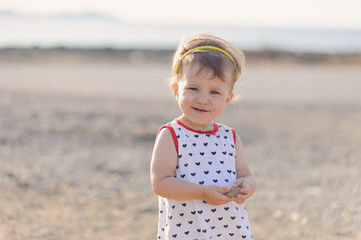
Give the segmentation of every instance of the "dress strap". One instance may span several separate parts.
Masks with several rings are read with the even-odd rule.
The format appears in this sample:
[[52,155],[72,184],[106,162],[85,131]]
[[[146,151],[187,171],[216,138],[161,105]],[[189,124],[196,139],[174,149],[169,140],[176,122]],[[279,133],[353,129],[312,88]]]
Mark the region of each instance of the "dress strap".
[[175,132],[172,126],[168,125],[164,125],[158,130],[157,135],[158,136],[161,130],[165,128],[169,129],[169,130],[171,133],[173,140],[176,150],[176,151],[178,155],[178,140]]
[[236,131],[232,128],[231,128],[233,135],[234,144],[236,147]]

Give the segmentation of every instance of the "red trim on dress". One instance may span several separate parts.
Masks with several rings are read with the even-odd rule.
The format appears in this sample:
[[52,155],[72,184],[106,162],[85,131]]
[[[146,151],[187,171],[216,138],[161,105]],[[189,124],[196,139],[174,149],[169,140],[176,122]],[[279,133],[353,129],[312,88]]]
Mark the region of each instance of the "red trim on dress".
[[218,124],[216,124],[216,123],[212,121],[212,123],[214,127],[214,129],[209,131],[206,131],[196,130],[189,127],[183,123],[178,119],[175,119],[175,121],[185,128],[189,130],[197,133],[206,134],[210,134],[215,135],[215,134],[218,130]]
[[161,130],[165,128],[169,129],[169,130],[171,133],[173,140],[176,150],[176,151],[178,155],[178,140],[175,132],[173,128],[169,125],[165,125],[161,127],[158,131],[157,136],[158,136]]
[[236,132],[232,127],[231,129],[233,134],[234,144],[236,147]]

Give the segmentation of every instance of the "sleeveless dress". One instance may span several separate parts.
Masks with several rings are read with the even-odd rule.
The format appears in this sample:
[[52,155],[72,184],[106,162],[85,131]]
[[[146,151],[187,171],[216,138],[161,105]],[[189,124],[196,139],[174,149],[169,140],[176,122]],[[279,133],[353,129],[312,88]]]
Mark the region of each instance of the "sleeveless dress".
[[[174,143],[178,153],[178,163],[175,173],[175,177],[189,182],[204,185],[217,185],[223,187],[231,187],[236,179],[235,158],[235,140],[236,134],[234,130],[224,125],[213,122],[214,130],[207,132],[203,132],[191,129],[177,119],[160,128],[168,128],[172,134]],[[223,240],[234,239],[241,240],[245,239],[248,240],[253,239],[246,209],[245,204],[239,204],[233,201],[222,205],[212,205],[203,200],[190,200],[182,201],[165,198],[158,196],[159,208],[158,239],[162,240],[177,239],[186,240],[190,239],[195,240],[199,240],[218,239]]]

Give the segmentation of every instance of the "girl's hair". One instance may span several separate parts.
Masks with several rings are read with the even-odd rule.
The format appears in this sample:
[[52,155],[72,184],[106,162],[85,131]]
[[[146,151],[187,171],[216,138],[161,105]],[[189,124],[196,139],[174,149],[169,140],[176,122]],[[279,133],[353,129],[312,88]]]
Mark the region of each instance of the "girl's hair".
[[[198,34],[191,37],[187,40],[180,43],[173,57],[173,66],[172,64],[173,75],[170,80],[170,84],[177,83],[182,75],[183,66],[186,64],[193,64],[197,63],[200,64],[200,69],[205,67],[210,69],[213,71],[214,77],[218,77],[224,80],[224,71],[227,66],[231,66],[234,73],[234,79],[232,87],[239,77],[243,70],[244,58],[244,53],[225,40],[208,34],[202,33],[203,34]],[[201,46],[210,46],[222,49],[229,54],[229,56],[222,52],[214,49],[202,49],[196,50],[190,54],[184,56],[188,51]]]

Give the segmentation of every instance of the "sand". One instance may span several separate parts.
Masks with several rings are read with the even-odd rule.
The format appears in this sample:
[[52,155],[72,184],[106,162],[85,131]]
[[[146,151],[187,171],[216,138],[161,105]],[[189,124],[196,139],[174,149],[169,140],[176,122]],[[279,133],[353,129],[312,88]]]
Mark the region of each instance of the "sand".
[[[155,239],[157,226],[157,199],[151,188],[149,178],[149,164],[156,131],[163,124],[178,116],[179,112],[166,83],[170,73],[170,62],[158,59],[118,60],[97,61],[63,56],[57,58],[54,52],[51,59],[12,61],[0,60],[0,239],[31,239],[52,240],[93,239],[126,240]],[[304,240],[328,240],[332,239],[351,240],[361,239],[361,148],[361,67],[353,64],[310,64],[290,62],[274,63],[267,61],[261,63],[249,62],[245,74],[237,88],[243,99],[229,106],[219,121],[235,128],[243,140],[246,157],[258,183],[256,194],[246,202],[255,240],[291,239]]]

